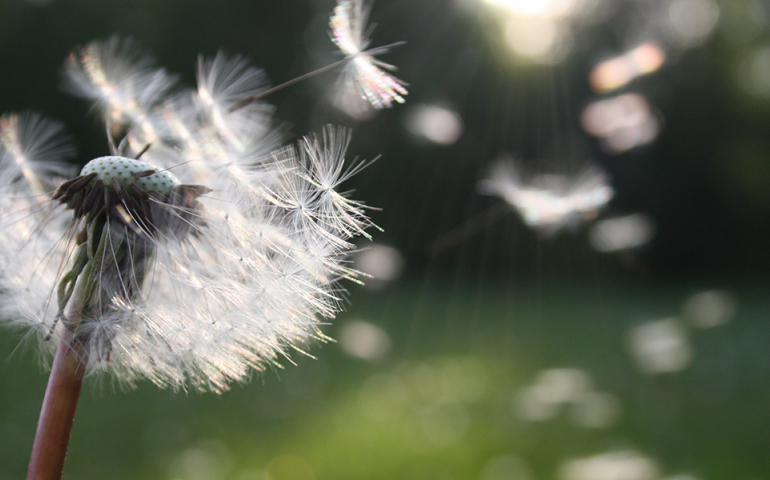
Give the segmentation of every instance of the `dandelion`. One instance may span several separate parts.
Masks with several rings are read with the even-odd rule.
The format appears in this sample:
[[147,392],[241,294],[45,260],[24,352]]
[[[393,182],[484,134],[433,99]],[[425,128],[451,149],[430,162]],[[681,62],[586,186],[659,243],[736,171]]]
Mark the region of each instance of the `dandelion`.
[[0,188],[9,189],[18,193],[41,194],[48,188],[43,182],[47,178],[69,175],[71,169],[61,162],[62,159],[72,158],[75,152],[61,125],[32,112],[25,112],[21,114],[9,114],[0,116]]
[[375,55],[386,53],[393,45],[368,49],[370,42],[369,36],[371,29],[367,25],[371,4],[361,0],[338,0],[330,20],[330,25],[333,41],[345,56],[346,65],[343,76],[345,86],[354,85],[363,99],[376,109],[390,107],[393,102],[404,103],[403,95],[408,93],[402,81],[387,73],[382,69],[395,70],[394,66],[376,59]]
[[170,75],[163,69],[154,68],[155,62],[150,56],[144,55],[134,42],[130,39],[114,36],[104,42],[93,42],[71,53],[64,64],[64,88],[68,93],[91,100],[104,116],[108,138],[114,151],[113,137],[123,134],[119,129],[128,125],[135,126],[134,136],[141,131],[145,142],[154,142],[159,134],[148,117],[153,108],[166,96],[176,83],[176,77]]
[[344,64],[341,83],[348,91],[352,90],[358,92],[360,98],[374,109],[389,108],[393,102],[404,103],[404,97],[408,92],[405,87],[406,83],[382,70],[397,70],[393,65],[377,60],[374,56],[386,53],[393,47],[401,45],[405,42],[398,42],[380,47],[369,49],[371,28],[366,28],[371,4],[363,0],[339,0],[330,18],[331,39],[345,56],[340,60],[253,95],[242,98],[231,106],[229,111],[234,112],[276,91],[337,67]]
[[253,102],[235,111],[232,106],[264,89],[264,76],[243,58],[220,53],[212,59],[200,58],[197,89],[174,89],[171,76],[134,52],[132,42],[116,38],[87,45],[68,57],[64,71],[68,90],[93,102],[104,116],[111,155],[90,160],[76,177],[68,179],[62,159],[70,152],[56,124],[34,116],[5,116],[0,119],[0,239],[6,248],[0,259],[0,316],[38,339],[45,355],[56,352],[30,463],[30,478],[59,478],[82,379],[86,375],[108,374],[127,387],[147,379],[161,387],[220,392],[298,351],[304,353],[309,343],[327,338],[319,330],[320,321],[333,318],[340,309],[340,278],[355,280],[359,274],[345,263],[353,239],[372,226],[363,203],[348,198],[338,187],[367,164],[343,165],[350,136],[346,130],[329,126],[319,135],[309,135],[293,146],[276,148],[278,136],[269,124],[270,107]]
[[614,194],[606,174],[597,166],[587,166],[577,176],[555,175],[534,177],[526,180],[522,179],[513,161],[503,159],[491,166],[488,177],[480,182],[479,187],[482,194],[498,196],[511,206],[519,213],[526,225],[531,227],[546,235],[553,235],[566,226],[574,226],[585,220],[594,218],[597,214],[612,198]]

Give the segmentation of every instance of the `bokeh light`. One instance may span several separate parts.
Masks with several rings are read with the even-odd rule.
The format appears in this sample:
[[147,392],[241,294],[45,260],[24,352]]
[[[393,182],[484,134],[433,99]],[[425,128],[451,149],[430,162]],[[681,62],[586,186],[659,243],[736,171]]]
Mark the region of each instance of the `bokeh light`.
[[659,478],[660,469],[655,461],[635,450],[624,450],[568,461],[560,469],[559,480],[655,480]]
[[543,387],[544,392],[549,401],[556,403],[561,403],[573,401],[580,396],[588,392],[592,386],[592,380],[589,374],[579,369],[565,368],[558,369],[550,369],[541,373],[536,380],[535,385]]
[[461,118],[455,110],[448,107],[437,104],[430,105],[416,105],[409,108],[405,118],[405,128],[412,134],[417,137],[439,145],[450,145],[456,142],[462,134],[463,130],[463,123]]
[[672,27],[672,30],[681,46],[690,47],[695,46],[700,44],[708,38],[716,26],[719,18],[719,7],[715,0],[673,0],[670,5],[668,11],[668,18]]
[[292,455],[285,454],[277,457],[271,460],[266,469],[265,480],[315,480],[316,476],[311,466],[302,458]]
[[761,46],[752,49],[747,53],[743,57],[737,64],[736,72],[739,85],[747,94],[764,99],[770,99],[770,46]]
[[534,475],[524,459],[514,455],[509,455],[503,454],[490,459],[484,466],[481,471],[480,480],[534,480]]
[[571,424],[581,428],[597,429],[611,427],[619,419],[621,411],[620,401],[616,396],[609,393],[593,391],[593,378],[585,371],[573,368],[559,368],[541,371],[533,384],[519,389],[513,400],[513,410],[520,419],[532,422],[541,422],[554,419],[564,411]]
[[589,239],[593,248],[600,252],[615,252],[633,249],[643,246],[652,240],[655,233],[655,223],[649,215],[643,214],[632,214],[624,216],[603,219],[595,222],[589,233]]
[[581,117],[581,124],[586,132],[599,138],[604,148],[610,153],[618,154],[638,146],[650,143],[657,137],[661,127],[659,120],[653,112],[647,100],[643,95],[636,93],[627,93],[618,96],[593,102],[586,106]]
[[619,399],[613,394],[601,392],[587,392],[574,399],[569,414],[569,419],[575,426],[593,429],[608,428],[616,424],[620,417],[621,413],[621,408]]
[[721,290],[710,290],[698,293],[688,298],[684,304],[683,313],[684,317],[692,326],[700,328],[712,328],[729,322],[737,312],[737,304],[732,295],[725,291]]
[[737,1],[721,2],[719,6],[720,12],[718,26],[721,35],[731,43],[738,45],[747,43],[759,36],[770,20],[770,7],[765,0],[735,0]]
[[653,43],[645,43],[620,56],[603,61],[594,67],[589,76],[589,81],[594,91],[602,93],[611,91],[626,85],[638,76],[649,74],[659,69],[665,61],[666,56],[661,47]]
[[209,439],[199,441],[192,447],[181,452],[170,465],[172,478],[182,480],[225,480],[229,475],[233,467],[234,459],[230,449],[223,441]]
[[391,340],[387,333],[381,328],[371,323],[360,320],[355,320],[344,323],[339,331],[338,340],[341,349],[346,353],[351,356],[371,361],[380,361],[384,359],[390,351],[391,345]]
[[389,283],[399,278],[405,267],[405,260],[402,254],[396,249],[390,246],[379,244],[371,244],[362,248],[353,258],[354,264],[357,269],[369,276],[364,282],[364,286],[369,289],[378,290],[382,288]]
[[689,366],[694,356],[694,351],[689,339],[689,334],[680,321],[674,318],[669,318],[646,323],[633,327],[628,335],[631,354],[636,361],[637,365],[644,373],[653,374],[668,373],[681,371]]
[[550,392],[545,387],[536,385],[524,388],[519,391],[516,396],[513,404],[514,410],[518,417],[524,420],[535,422],[549,420],[553,418],[559,413],[561,405],[557,402],[554,402],[550,396]]

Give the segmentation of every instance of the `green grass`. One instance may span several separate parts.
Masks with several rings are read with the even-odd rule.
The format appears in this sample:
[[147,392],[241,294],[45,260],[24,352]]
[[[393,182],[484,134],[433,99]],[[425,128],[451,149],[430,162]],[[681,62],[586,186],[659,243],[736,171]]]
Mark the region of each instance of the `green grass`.
[[[298,365],[265,374],[222,395],[173,393],[145,384],[132,391],[115,390],[109,382],[88,381],[82,395],[65,472],[67,479],[291,480],[312,479],[495,479],[491,465],[520,465],[536,479],[560,478],[559,470],[568,460],[633,448],[656,463],[661,477],[687,472],[701,479],[763,478],[770,469],[766,453],[770,412],[770,305],[765,284],[725,285],[738,301],[738,315],[729,324],[706,330],[691,329],[689,335],[695,355],[691,365],[681,372],[653,376],[641,374],[628,354],[627,329],[644,321],[679,315],[685,299],[701,287],[687,283],[662,286],[574,284],[534,288],[502,283],[459,285],[402,282],[380,292],[352,291],[350,308],[327,331],[332,337],[347,320],[366,319],[389,333],[393,348],[386,360],[374,363],[348,357],[335,342],[311,348],[317,359],[295,357]],[[19,338],[5,329],[0,344],[0,480],[23,478],[47,375],[34,365],[32,352],[12,354]],[[621,406],[619,418],[607,428],[580,428],[571,421],[569,404],[562,405],[552,419],[535,422],[520,418],[513,399],[546,368],[577,367],[593,377],[593,390],[613,394]]]

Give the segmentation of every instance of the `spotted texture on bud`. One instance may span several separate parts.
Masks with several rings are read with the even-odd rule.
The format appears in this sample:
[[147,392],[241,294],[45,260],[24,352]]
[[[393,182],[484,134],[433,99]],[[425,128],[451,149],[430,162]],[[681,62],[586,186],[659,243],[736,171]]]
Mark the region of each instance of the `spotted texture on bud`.
[[181,183],[174,175],[167,171],[158,172],[156,168],[149,164],[141,161],[118,156],[108,156],[97,158],[89,162],[83,167],[80,176],[85,177],[95,172],[96,178],[106,185],[111,185],[114,179],[124,190],[133,185],[137,185],[148,192],[157,192],[164,195],[169,195],[172,189]]
[[[92,320],[112,315],[119,310],[118,304],[130,304],[140,300],[146,277],[152,267],[159,240],[180,242],[199,225],[201,206],[197,200],[200,195],[209,192],[205,187],[183,185],[169,172],[159,172],[149,164],[124,157],[112,156],[94,159],[83,168],[80,176],[64,183],[52,194],[54,199],[75,211],[71,226],[72,230],[79,230],[74,240],[77,246],[70,269],[62,277],[57,286],[58,314],[51,328],[50,335],[60,320],[77,336],[84,336],[83,343],[88,344],[88,335],[83,333],[81,326]],[[109,359],[111,352],[111,340],[107,338],[96,349],[99,358]],[[67,318],[67,308],[78,310],[78,318]]]

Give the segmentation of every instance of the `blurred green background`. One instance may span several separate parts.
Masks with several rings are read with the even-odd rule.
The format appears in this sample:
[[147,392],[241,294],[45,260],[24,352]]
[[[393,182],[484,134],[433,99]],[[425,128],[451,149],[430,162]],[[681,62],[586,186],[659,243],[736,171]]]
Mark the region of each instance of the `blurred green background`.
[[[105,380],[88,382],[82,396],[64,477],[71,479],[268,480],[342,479],[691,480],[770,478],[770,313],[768,240],[770,233],[770,2],[762,0],[379,0],[372,6],[373,46],[407,41],[383,57],[411,87],[406,103],[385,111],[349,114],[334,106],[335,73],[324,74],[270,96],[277,123],[285,125],[287,142],[330,122],[354,129],[349,157],[381,158],[349,183],[357,198],[379,208],[371,217],[383,229],[355,260],[375,278],[365,287],[349,284],[349,306],[324,332],[338,341],[312,347],[313,359],[300,357],[220,396],[174,393],[147,385],[125,392]],[[277,84],[337,59],[326,25],[333,1],[0,0],[0,112],[35,110],[66,123],[80,150],[79,163],[107,153],[102,126],[87,104],[60,91],[59,68],[73,47],[115,34],[131,36],[186,85],[194,85],[196,58],[222,50],[247,56]],[[478,183],[500,156],[512,156],[524,170],[540,174],[573,174],[589,161],[607,171],[616,195],[599,216],[547,237],[529,227],[500,198],[478,195]],[[5,330],[0,335],[0,480],[23,478],[47,378],[31,351],[17,347],[21,335]],[[591,232],[604,219],[644,213],[654,235],[639,247],[600,251]],[[636,110],[607,108],[602,136],[586,126],[589,107],[614,98],[643,98]],[[616,85],[624,71],[613,58],[645,73]],[[640,44],[654,47],[647,56],[629,56]]]

